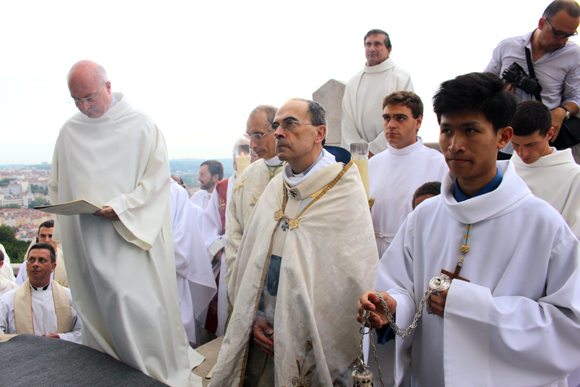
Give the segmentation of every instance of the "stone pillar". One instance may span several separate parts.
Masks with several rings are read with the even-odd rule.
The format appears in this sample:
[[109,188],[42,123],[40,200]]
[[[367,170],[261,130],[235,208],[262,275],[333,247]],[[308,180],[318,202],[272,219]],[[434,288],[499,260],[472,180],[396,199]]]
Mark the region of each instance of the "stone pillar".
[[339,81],[334,79],[331,79],[313,93],[313,100],[323,105],[327,113],[327,124],[326,145],[341,146],[341,122],[342,100],[345,90],[346,82]]

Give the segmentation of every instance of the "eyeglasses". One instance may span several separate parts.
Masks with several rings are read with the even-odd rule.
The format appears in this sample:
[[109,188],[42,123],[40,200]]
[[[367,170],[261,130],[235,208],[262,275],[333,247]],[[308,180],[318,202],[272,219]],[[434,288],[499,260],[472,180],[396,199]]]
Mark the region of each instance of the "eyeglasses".
[[100,92],[105,85],[104,83],[101,88],[99,90],[96,96],[82,99],[77,99],[73,97],[71,103],[74,102],[75,105],[80,108],[83,104],[85,102],[86,102],[90,105],[92,103],[97,99],[100,93]]
[[256,133],[251,135],[247,133],[246,132],[246,137],[248,137],[253,140],[258,142],[262,141],[264,137],[270,133],[273,133],[273,130],[267,130],[267,132],[263,134]]
[[318,126],[311,123],[302,122],[292,119],[288,118],[288,119],[283,120],[281,124],[280,124],[276,122],[272,123],[271,126],[272,130],[275,131],[281,126],[285,131],[291,131],[295,129],[296,125],[296,124],[300,124]]
[[578,31],[573,32],[575,33],[569,34],[567,33],[562,31],[556,30],[551,26],[547,19],[544,19],[551,30],[553,34],[556,39],[563,39],[578,35]]

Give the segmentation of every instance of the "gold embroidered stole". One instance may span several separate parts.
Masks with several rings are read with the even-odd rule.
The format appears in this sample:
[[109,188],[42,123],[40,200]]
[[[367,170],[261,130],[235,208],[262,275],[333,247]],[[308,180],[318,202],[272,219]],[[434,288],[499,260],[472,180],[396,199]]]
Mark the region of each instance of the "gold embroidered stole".
[[62,257],[62,254],[57,254],[56,259],[57,266],[54,272],[53,283],[56,282],[60,285],[62,286],[69,287],[64,261]]
[[[23,285],[16,290],[14,301],[14,315],[16,334],[34,334],[33,319],[31,299],[31,292],[28,278]],[[54,307],[57,319],[57,333],[65,333],[69,332],[72,318],[71,309],[67,293],[58,283],[52,280],[52,294],[54,303]]]

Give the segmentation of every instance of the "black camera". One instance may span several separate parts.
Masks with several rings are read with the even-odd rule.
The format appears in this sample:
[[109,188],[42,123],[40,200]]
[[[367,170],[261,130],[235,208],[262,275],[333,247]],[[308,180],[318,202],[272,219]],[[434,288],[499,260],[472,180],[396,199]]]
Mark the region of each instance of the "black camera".
[[527,93],[533,95],[541,93],[542,88],[537,79],[528,77],[525,71],[518,63],[515,62],[507,68],[502,74],[502,78],[508,83],[512,84]]

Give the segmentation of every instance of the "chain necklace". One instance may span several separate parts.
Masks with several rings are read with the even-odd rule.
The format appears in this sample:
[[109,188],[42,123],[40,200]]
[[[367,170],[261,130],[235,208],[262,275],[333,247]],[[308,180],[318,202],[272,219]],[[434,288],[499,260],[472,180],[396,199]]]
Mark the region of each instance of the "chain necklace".
[[265,163],[269,171],[269,181],[270,179],[271,181],[275,174],[275,171],[279,168],[283,166],[284,162],[282,162],[279,164],[274,166],[270,166],[266,163]]
[[[433,313],[427,301],[432,294],[438,294],[448,289],[450,286],[452,279],[460,279],[468,282],[470,281],[459,276],[462,267],[466,256],[469,252],[469,241],[472,225],[470,224],[466,226],[464,234],[463,242],[460,249],[462,255],[457,265],[454,274],[442,269],[442,274],[437,275],[430,280],[428,288],[421,299],[415,316],[410,326],[405,329],[400,328],[395,322],[392,312],[389,309],[383,296],[380,292],[374,292],[379,299],[385,315],[394,333],[403,339],[406,339],[416,327],[426,304],[428,313]],[[370,312],[365,310],[362,317],[361,327],[359,331],[361,334],[361,340],[356,367],[352,374],[353,380],[353,387],[364,386],[372,386],[373,375],[369,368],[364,364],[363,349],[363,345],[364,335],[369,334],[371,344],[373,351],[381,385],[384,386],[374,343],[371,332],[372,329],[369,320]]]

